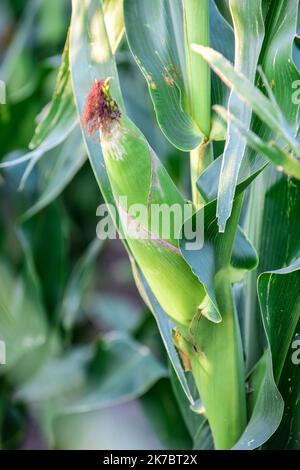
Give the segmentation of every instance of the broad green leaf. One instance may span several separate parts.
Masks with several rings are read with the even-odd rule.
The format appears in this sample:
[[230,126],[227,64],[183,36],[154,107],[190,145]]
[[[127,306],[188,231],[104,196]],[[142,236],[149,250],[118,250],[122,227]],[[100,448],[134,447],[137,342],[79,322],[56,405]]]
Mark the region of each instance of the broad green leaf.
[[41,402],[58,398],[66,398],[69,394],[74,395],[86,384],[86,370],[89,363],[93,357],[93,350],[91,346],[77,347],[67,352],[62,356],[55,357],[49,359],[35,377],[28,382],[19,387],[15,395],[16,399],[28,403]]
[[293,359],[293,354],[299,344],[297,341],[299,330],[300,308],[300,264],[299,260],[286,268],[271,272],[266,272],[260,275],[258,282],[258,293],[265,327],[269,336],[274,368],[274,374],[280,391],[284,400],[285,406],[282,423],[274,436],[267,445],[267,448],[294,449],[299,449],[299,418],[300,414],[299,403],[300,383],[296,368],[300,366]]
[[[231,0],[229,3],[234,26],[235,40],[235,55],[234,68],[237,73],[241,73],[246,76],[251,83],[254,83],[259,56],[264,36],[264,23],[263,21],[261,0],[255,0],[251,2],[241,2],[238,0]],[[223,155],[219,184],[217,211],[219,228],[223,232],[226,226],[226,223],[231,213],[240,166],[245,153],[246,145],[244,140],[235,132],[230,120],[229,122],[225,147]],[[245,103],[236,95],[234,91],[231,91],[228,106],[229,112],[238,116],[246,129],[249,129],[251,118],[251,111]]]
[[[57,127],[63,128],[69,125],[73,128],[74,121],[77,121],[76,112],[71,83],[69,57],[69,31],[62,56],[61,63],[58,73],[56,85],[52,100],[47,107],[42,113],[42,118],[37,127],[34,135],[30,143],[30,148],[33,149],[41,145],[52,130]],[[104,0],[104,15],[109,37],[111,41],[112,50],[116,51],[123,36],[124,31],[123,10],[123,0]]]
[[[270,166],[254,183],[255,191],[251,192],[249,213],[246,228],[248,235],[258,250],[260,260],[257,272],[253,272],[247,281],[245,303],[246,311],[245,330],[248,364],[249,370],[263,348],[263,340],[260,315],[255,292],[258,274],[262,272],[281,268],[289,265],[300,254],[300,222],[298,217],[300,200],[300,183],[296,180],[290,179]],[[264,200],[264,204],[258,205],[258,200]],[[259,341],[253,343],[253,334]],[[287,203],[290,208],[287,212]]]
[[[137,398],[147,391],[158,379],[166,375],[166,370],[154,357],[146,346],[142,346],[123,334],[111,333],[92,347],[86,347],[72,351],[64,357],[51,359],[48,363],[30,383],[24,385],[18,392],[18,398],[30,403],[61,398],[63,403],[59,413],[80,413],[100,409],[122,403]],[[68,381],[65,379],[67,373]]]
[[[102,32],[105,28],[102,10],[100,10],[101,4],[100,0],[88,6],[83,2],[79,3],[73,1],[73,19],[71,24],[70,43],[70,59],[71,73],[73,84],[73,90],[79,115],[81,116],[83,111],[86,98],[93,81],[105,77],[113,77],[112,86],[120,107],[124,110],[124,105],[122,99],[116,71],[116,66],[112,57],[106,34]],[[95,176],[105,201],[109,204],[115,205],[114,199],[104,162],[100,145],[92,139],[88,139],[83,132],[84,140]],[[83,22],[93,21],[94,27],[94,34],[89,37],[90,32],[81,30]],[[102,41],[103,48],[97,54],[97,46]],[[91,38],[97,39],[97,43],[91,42]]]
[[[153,102],[158,122],[163,132],[173,145],[184,150],[190,150],[196,147],[200,143],[201,135],[193,119],[192,105],[189,101],[188,83],[185,57],[184,12],[182,0],[158,0],[150,1],[125,0],[125,23],[127,36],[131,50],[138,64],[148,83],[150,95]],[[210,10],[211,45],[221,52],[232,61],[234,44],[232,29],[223,18],[216,7],[214,1],[210,0],[209,4]],[[227,104],[228,92],[217,76],[213,75],[212,102]],[[219,139],[220,128],[218,117],[214,115],[212,125],[212,133]]]
[[154,0],[150,2],[146,0],[124,0],[124,8],[126,35],[133,55],[146,79],[149,86],[149,90],[154,106],[158,122],[165,136],[177,147],[183,150],[191,150],[199,145],[201,138],[201,134],[191,116],[186,86],[186,71],[184,45],[183,9],[181,0]]
[[[51,101],[42,113],[41,121],[39,122],[34,135],[30,143],[30,148],[34,149],[42,144],[51,131],[58,127],[62,129],[69,125],[72,129],[76,120],[76,109],[73,96],[70,76],[69,57],[69,34],[68,34],[61,61],[61,65],[58,72],[57,80],[55,90]],[[109,36],[111,39],[112,49],[115,51],[118,47],[123,35],[124,30],[123,15],[123,4],[122,0],[104,0],[104,14]]]
[[86,159],[86,155],[80,130],[76,127],[65,141],[58,147],[46,153],[45,157],[38,162],[39,182],[39,188],[37,198],[34,204],[22,215],[21,219],[22,223],[43,209],[59,196],[83,165]]
[[[125,335],[117,334],[110,334],[99,340],[93,345],[72,349],[62,356],[52,357],[32,380],[18,389],[16,398],[26,403],[32,410],[51,446],[57,441],[59,431],[55,426],[60,417],[67,423],[74,418],[82,424],[89,415],[96,416],[110,414],[109,410],[117,409],[123,405],[125,407],[148,391],[153,385],[158,380],[166,375],[166,370],[154,357],[148,348],[137,343]],[[81,428],[74,428],[77,437],[82,439]]]
[[282,418],[284,403],[274,381],[272,366],[272,359],[270,349],[268,349],[256,367],[250,379],[250,393],[254,394],[254,398],[251,398],[252,403],[250,420],[243,434],[232,450],[254,450],[260,447],[271,437],[278,427]]
[[300,316],[300,259],[288,267],[275,271],[262,273],[259,277],[258,282],[258,294],[265,327],[270,343],[272,355],[275,381],[279,382],[285,362],[291,351],[292,342]]
[[82,397],[76,400],[65,408],[64,413],[74,413],[90,411],[112,406],[132,400],[142,395],[159,379],[166,376],[166,369],[154,357],[148,347],[140,345],[128,337],[119,333],[112,333],[106,336],[106,340],[103,344],[99,343],[96,348],[95,355],[89,367],[90,373],[90,383],[88,383],[86,391]]
[[[285,362],[291,363],[291,345],[300,316],[300,278],[299,269],[300,265],[299,260],[292,265],[277,271],[262,273],[258,280],[258,293],[265,330],[268,340],[268,349],[250,378],[250,387],[253,391],[255,397],[251,416],[250,421],[244,434],[234,449],[255,449],[268,441],[279,426],[282,418],[284,403],[289,400],[289,393],[287,389],[295,391],[289,409],[285,408],[283,434],[277,433],[276,442],[279,443],[281,449],[287,446],[300,441],[296,431],[292,429],[294,412],[297,405],[296,395],[298,386],[296,375],[282,377]],[[281,392],[281,386],[285,391],[284,402],[276,386],[276,382]],[[288,422],[291,427],[287,430]],[[257,381],[257,376],[261,377]]]
[[291,450],[299,450],[300,448],[299,430],[300,422],[300,400],[299,402],[300,388],[299,361],[299,355],[300,321],[296,328],[296,334],[293,340],[291,348],[287,356],[284,368],[280,379],[279,388],[285,404],[283,418],[277,431],[268,442],[264,448],[274,450],[278,449]]

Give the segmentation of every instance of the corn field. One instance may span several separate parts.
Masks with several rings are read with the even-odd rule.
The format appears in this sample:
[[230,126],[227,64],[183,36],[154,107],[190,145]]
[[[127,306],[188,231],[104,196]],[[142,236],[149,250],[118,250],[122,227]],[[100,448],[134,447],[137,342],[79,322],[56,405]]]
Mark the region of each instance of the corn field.
[[31,0],[27,2],[3,1],[3,33],[0,37],[1,211],[0,274],[0,448],[98,449],[275,450],[300,450],[300,150],[299,133],[300,77],[299,0],[52,0]]

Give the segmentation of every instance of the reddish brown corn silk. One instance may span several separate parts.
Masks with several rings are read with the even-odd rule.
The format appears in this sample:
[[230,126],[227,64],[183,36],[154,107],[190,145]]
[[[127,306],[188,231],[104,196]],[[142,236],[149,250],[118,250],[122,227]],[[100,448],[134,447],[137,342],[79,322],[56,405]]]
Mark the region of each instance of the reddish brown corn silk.
[[121,113],[115,100],[111,96],[109,90],[109,79],[104,80],[95,80],[95,81],[90,90],[86,99],[85,105],[82,116],[82,123],[91,138],[98,130],[104,133],[109,133],[113,123],[120,120]]

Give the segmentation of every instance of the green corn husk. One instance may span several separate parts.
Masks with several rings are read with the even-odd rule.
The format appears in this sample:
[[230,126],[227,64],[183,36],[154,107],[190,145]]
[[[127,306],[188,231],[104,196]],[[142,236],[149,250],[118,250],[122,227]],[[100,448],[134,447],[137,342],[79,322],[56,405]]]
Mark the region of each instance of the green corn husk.
[[[170,225],[170,237],[166,239],[163,235],[163,224],[161,220],[155,227],[155,233],[151,232],[152,228],[152,220],[151,205],[156,204],[160,205],[164,204],[169,207],[175,204],[184,210],[185,201],[163,166],[160,162],[142,134],[134,124],[125,116],[121,116],[119,120],[115,120],[107,124],[107,128],[100,130],[102,148],[106,166],[112,189],[118,208],[127,242],[133,255],[160,304],[169,316],[179,324],[188,325],[197,312],[199,306],[205,295],[203,287],[182,257],[178,248],[178,242],[175,231],[176,227],[172,219]],[[149,209],[146,219],[139,225],[128,213],[126,207],[122,207],[122,200],[125,196],[128,208],[135,204],[140,204]],[[136,238],[127,230],[125,222],[139,230],[142,236],[148,235],[147,239],[143,238]],[[114,105],[110,98],[107,98],[113,110]],[[149,237],[155,235],[155,239]]]

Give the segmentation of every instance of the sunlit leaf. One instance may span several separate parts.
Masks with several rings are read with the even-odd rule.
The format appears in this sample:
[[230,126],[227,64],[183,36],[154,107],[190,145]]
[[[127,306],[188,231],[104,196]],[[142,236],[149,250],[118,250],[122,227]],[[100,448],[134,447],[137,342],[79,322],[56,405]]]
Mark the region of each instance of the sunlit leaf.
[[207,60],[211,67],[215,70],[228,86],[232,88],[237,95],[250,107],[251,107],[261,120],[279,137],[284,140],[289,147],[300,157],[300,148],[299,144],[295,138],[293,130],[289,126],[285,118],[271,99],[269,99],[257,88],[241,73],[236,72],[230,63],[220,54],[212,49],[197,45],[193,46],[194,51],[198,53]]
[[273,142],[266,143],[259,138],[256,134],[246,128],[243,123],[232,114],[226,112],[225,108],[218,107],[214,107],[222,117],[230,122],[232,126],[232,136],[236,135],[236,139],[243,140],[245,145],[247,144],[251,149],[259,154],[263,155],[267,158],[281,170],[282,169],[288,176],[300,179],[300,160],[296,158],[286,150],[282,149]]
[[[236,72],[241,73],[246,76],[252,84],[255,80],[256,70],[259,56],[264,36],[264,24],[262,14],[261,0],[255,0],[251,2],[240,2],[237,0],[231,0],[229,3],[234,26],[235,38],[235,56],[234,67]],[[228,219],[231,213],[239,171],[246,147],[245,141],[235,132],[233,127],[229,121],[226,143],[223,155],[219,184],[217,212],[220,230],[224,231]],[[232,91],[229,99],[228,106],[229,111],[238,116],[246,129],[249,129],[251,118],[251,111],[243,101]]]

